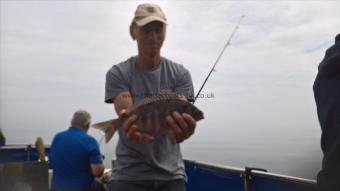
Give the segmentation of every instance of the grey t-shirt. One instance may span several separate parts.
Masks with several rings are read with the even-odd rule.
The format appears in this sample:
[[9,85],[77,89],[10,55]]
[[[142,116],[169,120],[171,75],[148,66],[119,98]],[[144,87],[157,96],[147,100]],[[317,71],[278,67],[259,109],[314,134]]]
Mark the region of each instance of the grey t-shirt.
[[[119,129],[119,139],[116,151],[116,162],[113,171],[112,179],[121,180],[158,180],[187,179],[179,144],[172,144],[167,137],[157,136],[154,143],[150,144],[143,142],[136,144],[132,142],[128,139],[124,130]],[[132,95],[133,101],[135,102],[147,96],[153,95],[163,90],[180,92],[188,98],[188,100],[192,100],[194,96],[192,80],[189,71],[181,65],[162,57],[160,66],[153,70],[145,70],[137,61],[137,57],[132,57],[127,60],[112,67],[106,74],[106,80],[105,103],[113,103],[115,96],[124,91],[129,91]]]

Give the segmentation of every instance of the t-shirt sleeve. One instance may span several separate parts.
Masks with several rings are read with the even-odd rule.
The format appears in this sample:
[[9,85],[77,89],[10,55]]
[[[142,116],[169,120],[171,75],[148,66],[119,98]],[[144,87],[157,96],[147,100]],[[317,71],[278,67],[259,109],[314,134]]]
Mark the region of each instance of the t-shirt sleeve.
[[96,140],[95,139],[91,139],[89,146],[90,150],[89,151],[89,163],[92,164],[102,164],[101,154],[99,148],[99,146]]
[[175,89],[175,92],[178,92],[182,94],[186,97],[189,102],[193,102],[194,100],[194,90],[191,75],[189,71],[185,68],[183,67],[180,74],[177,78]]
[[129,91],[128,83],[127,82],[122,73],[117,66],[114,66],[108,71],[106,75],[105,92],[105,103],[113,103],[115,97],[120,93],[124,91]]

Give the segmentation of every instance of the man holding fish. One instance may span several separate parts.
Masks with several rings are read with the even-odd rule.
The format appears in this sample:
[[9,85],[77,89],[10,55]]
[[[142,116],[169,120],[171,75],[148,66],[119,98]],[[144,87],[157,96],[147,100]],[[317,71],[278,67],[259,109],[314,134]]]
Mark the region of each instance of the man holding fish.
[[138,5],[130,27],[131,39],[136,40],[139,54],[114,66],[107,72],[106,80],[105,102],[114,104],[115,111],[119,115],[119,119],[99,123],[93,126],[106,131],[106,142],[110,139],[117,129],[120,136],[116,150],[116,160],[110,183],[109,190],[122,191],[136,190],[143,191],[153,190],[158,191],[184,191],[187,178],[179,143],[190,137],[194,132],[198,120],[203,119],[203,113],[190,103],[194,99],[193,85],[189,71],[181,65],[160,56],[160,50],[165,39],[167,19],[158,5],[146,3]]

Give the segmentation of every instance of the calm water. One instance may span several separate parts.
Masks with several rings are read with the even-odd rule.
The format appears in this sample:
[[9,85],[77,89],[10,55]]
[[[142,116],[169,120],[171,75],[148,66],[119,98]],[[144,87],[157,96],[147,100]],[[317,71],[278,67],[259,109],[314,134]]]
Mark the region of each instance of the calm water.
[[[205,162],[222,165],[238,167],[255,167],[267,169],[270,172],[313,179],[315,179],[317,173],[320,168],[321,162],[321,152],[319,148],[319,136],[318,131],[312,132],[305,136],[293,134],[288,136],[283,132],[278,132],[275,134],[272,132],[267,132],[272,136],[264,136],[266,133],[256,131],[245,134],[241,132],[234,132],[231,135],[217,136],[221,133],[211,130],[201,129],[196,131],[195,135],[181,145],[184,158],[192,160]],[[22,143],[34,143],[37,136],[41,136],[47,144],[51,142],[55,131],[49,130],[44,130],[34,131],[27,129],[4,129],[7,139],[7,144]],[[110,161],[114,156],[114,149],[119,136],[116,135],[108,144],[100,143],[101,150],[105,157],[105,166],[110,167]],[[102,135],[100,131],[90,129],[89,133],[95,137],[99,142]]]

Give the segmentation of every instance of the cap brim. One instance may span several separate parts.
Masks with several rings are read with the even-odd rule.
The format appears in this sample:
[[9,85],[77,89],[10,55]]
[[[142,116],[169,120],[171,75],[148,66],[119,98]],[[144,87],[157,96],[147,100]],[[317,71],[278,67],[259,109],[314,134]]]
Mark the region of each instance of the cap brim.
[[164,19],[160,17],[156,16],[151,16],[144,18],[140,20],[134,22],[139,26],[143,26],[151,22],[156,21],[163,22],[161,23],[167,24],[167,21]]

